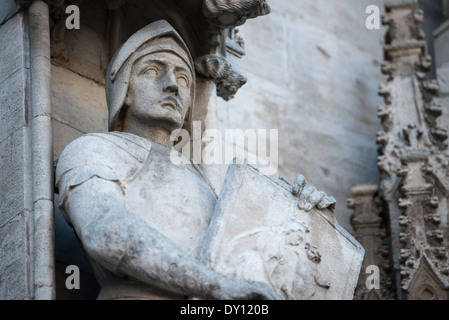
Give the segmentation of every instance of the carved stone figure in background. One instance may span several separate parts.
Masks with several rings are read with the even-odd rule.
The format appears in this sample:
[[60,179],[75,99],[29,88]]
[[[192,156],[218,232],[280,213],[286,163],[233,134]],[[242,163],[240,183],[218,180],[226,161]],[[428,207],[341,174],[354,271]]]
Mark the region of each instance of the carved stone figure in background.
[[[215,192],[198,168],[188,161],[176,166],[169,160],[173,144],[170,140],[171,132],[189,122],[195,94],[195,77],[194,64],[187,47],[176,31],[165,21],[158,21],[137,32],[120,48],[112,59],[106,74],[106,89],[109,112],[109,133],[85,135],[69,144],[60,157],[56,172],[56,182],[60,192],[60,207],[68,222],[73,226],[94,269],[101,287],[99,299],[181,299],[187,297],[214,299],[278,299],[283,297],[265,283],[261,282],[228,279],[197,259],[217,200]],[[334,199],[306,185],[300,177],[294,190],[299,195],[301,204],[308,208],[333,206]]]

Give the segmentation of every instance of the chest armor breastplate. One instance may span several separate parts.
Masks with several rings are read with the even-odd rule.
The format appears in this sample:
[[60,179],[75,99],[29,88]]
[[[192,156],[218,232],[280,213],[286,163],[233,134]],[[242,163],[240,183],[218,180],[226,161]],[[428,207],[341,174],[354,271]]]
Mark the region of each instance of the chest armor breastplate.
[[173,241],[177,245],[194,254],[199,253],[216,201],[216,197],[210,186],[190,162],[186,164],[175,164],[170,161],[171,148],[153,143],[143,166],[126,184],[124,188],[127,208],[138,216],[151,226]]

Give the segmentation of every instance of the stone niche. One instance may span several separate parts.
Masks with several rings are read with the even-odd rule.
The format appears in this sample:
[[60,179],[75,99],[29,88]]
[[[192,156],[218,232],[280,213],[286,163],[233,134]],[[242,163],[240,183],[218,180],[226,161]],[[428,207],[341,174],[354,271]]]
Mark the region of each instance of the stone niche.
[[[164,0],[142,1],[127,0],[109,1],[81,1],[77,4],[80,10],[81,28],[69,30],[65,27],[66,17],[65,10],[70,0],[51,4],[51,58],[53,124],[54,136],[54,160],[56,164],[61,153],[70,142],[86,133],[99,132],[107,132],[108,112],[105,93],[105,72],[114,53],[130,36],[143,27],[155,21],[163,19],[169,22],[180,34],[186,43],[194,60],[199,60],[197,69],[202,71],[201,77],[197,77],[197,106],[198,113],[196,120],[203,121],[206,116],[200,110],[205,110],[211,97],[216,99],[218,95],[226,99],[231,98],[236,91],[246,80],[232,69],[240,56],[244,54],[242,45],[237,42],[232,26],[243,23],[246,19],[223,22],[219,20],[211,9],[206,17],[203,11],[203,0]],[[58,200],[58,190],[55,191],[55,219],[56,273],[56,299],[95,299],[100,289],[89,264],[74,232],[67,224],[57,206]],[[69,290],[65,289],[66,269],[70,265],[80,266],[82,283],[80,290]],[[225,73],[217,76],[212,64],[224,65]],[[232,59],[225,60],[226,51],[232,51]],[[247,17],[252,18],[251,14],[247,13]]]
[[[69,143],[87,133],[103,133],[108,131],[108,112],[105,94],[105,72],[114,53],[134,33],[152,22],[163,19],[167,21],[180,33],[197,65],[197,102],[193,118],[205,124],[204,130],[216,120],[210,110],[218,96],[228,101],[247,80],[236,69],[238,58],[244,54],[242,40],[233,28],[242,24],[247,20],[269,12],[241,8],[239,15],[229,14],[225,6],[218,5],[230,1],[176,0],[155,0],[151,1],[121,0],[77,1],[81,15],[81,29],[68,30],[65,25],[66,8],[72,1],[49,1],[50,22],[51,80],[51,99],[53,131],[53,159],[55,167],[63,150]],[[283,214],[298,215],[295,231],[307,234],[301,252],[292,251],[289,256],[310,261],[309,265],[287,264],[285,272],[300,273],[305,284],[297,283],[286,289],[277,277],[271,286],[285,294],[285,298],[308,299],[351,299],[359,271],[364,251],[360,244],[341,228],[330,210],[306,212],[297,209],[297,199],[291,194],[293,186],[282,180],[260,176],[253,167],[232,166],[228,172],[229,181],[223,186],[222,197],[215,213],[218,218],[230,210],[227,205],[237,203],[242,213],[252,209],[256,218],[264,215],[257,210],[273,205],[272,213],[283,209]],[[8,237],[2,243],[6,249],[20,248],[7,255],[8,262],[0,264],[0,275],[13,274],[6,269],[21,265],[18,273],[13,275],[25,292],[25,296],[13,295],[20,290],[2,290],[4,298],[35,299],[29,287],[37,284],[23,276],[29,267],[28,247],[32,245],[26,241],[32,232],[25,228],[33,210],[26,190],[17,190],[22,186],[28,186],[26,179],[37,172],[26,172],[27,166],[17,160],[29,161],[22,155],[29,146],[27,124],[7,120],[2,109],[2,124],[19,127],[8,128],[8,136],[2,136],[1,143],[8,146],[24,144],[22,152],[15,153],[1,162],[3,172],[10,172],[3,181],[23,181],[5,197],[16,205],[15,195],[25,195],[25,203],[10,209],[16,216],[6,217],[2,224],[1,234],[18,234],[18,237]],[[60,190],[54,189],[55,226],[55,257],[56,299],[96,299],[100,289],[90,265],[74,231],[66,222],[58,208]],[[18,107],[10,112],[13,116],[28,112],[19,108],[26,105],[27,58],[25,54],[28,40],[25,28],[27,4],[22,8],[8,0],[8,10],[0,10],[1,32],[2,40],[17,44],[17,51],[24,53],[11,63],[6,70],[6,75],[1,74],[0,80],[11,77],[9,81],[0,81],[1,100]],[[228,234],[216,224],[212,224],[208,234],[211,239],[210,246],[203,247],[202,258],[222,273],[229,273],[237,261],[221,262],[217,260],[217,251],[223,239],[241,236],[233,233]],[[65,285],[67,277],[66,266],[75,265],[81,269],[81,290],[68,290]],[[232,184],[242,173],[241,168],[247,169],[246,183],[240,186],[249,196],[242,202]],[[289,231],[290,225],[272,215],[266,214],[266,221],[276,222],[275,226],[260,232]],[[12,86],[21,89],[18,95],[5,94],[13,80],[21,84]],[[2,61],[8,61],[12,53],[1,51]],[[252,252],[253,238],[249,237],[245,248]],[[267,187],[252,194],[251,188],[263,184]],[[17,230],[31,232],[28,235],[20,234]],[[18,33],[22,41],[14,42]],[[7,102],[13,98],[21,101]],[[11,170],[16,164],[19,170]],[[260,223],[255,227],[264,229]],[[306,291],[296,290],[305,287]]]
[[[81,26],[79,30],[75,29],[69,30],[65,27],[66,17],[65,10],[70,1],[62,1],[62,5],[51,7],[51,17],[52,95],[51,99],[53,111],[54,145],[54,159],[56,164],[60,154],[70,142],[86,133],[97,132],[107,132],[108,112],[105,93],[105,71],[112,56],[125,40],[136,31],[148,24],[160,19],[165,19],[177,28],[187,43],[194,57],[201,55],[210,48],[205,41],[214,38],[205,27],[206,19],[201,13],[201,0],[189,1],[165,1],[82,1],[77,4],[80,10]],[[72,229],[68,226],[56,205],[55,207],[56,286],[56,299],[95,299],[98,294],[99,288],[84,254]],[[82,281],[80,290],[67,290],[65,286],[66,275],[65,270],[68,265],[76,265],[80,267]],[[55,204],[59,203],[56,189]]]

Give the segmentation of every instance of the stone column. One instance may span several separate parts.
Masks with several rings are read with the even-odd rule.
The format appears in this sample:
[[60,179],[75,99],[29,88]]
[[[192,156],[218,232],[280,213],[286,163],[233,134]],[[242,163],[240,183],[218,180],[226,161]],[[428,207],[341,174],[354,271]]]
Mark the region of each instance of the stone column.
[[33,208],[32,206],[34,241],[34,271],[35,299],[55,299],[54,254],[54,217],[53,200],[54,192],[53,169],[53,133],[51,103],[51,69],[50,44],[49,7],[44,1],[33,1],[28,10],[30,31],[30,87],[31,117],[30,121],[31,131],[31,175]]
[[[351,222],[354,229],[354,236],[361,244],[365,249],[365,255],[361,270],[361,274],[355,292],[354,299],[359,300],[381,300],[392,299],[391,288],[392,282],[387,276],[391,271],[390,265],[388,260],[389,256],[388,247],[385,242],[386,234],[385,226],[383,220],[380,215],[379,208],[380,203],[377,197],[378,189],[378,185],[358,185],[352,188],[352,198],[348,200],[348,208],[353,209],[354,213],[351,217]],[[379,289],[371,289],[366,286],[367,277],[371,272],[372,267],[378,268],[379,272]],[[369,274],[366,275],[367,269]]]

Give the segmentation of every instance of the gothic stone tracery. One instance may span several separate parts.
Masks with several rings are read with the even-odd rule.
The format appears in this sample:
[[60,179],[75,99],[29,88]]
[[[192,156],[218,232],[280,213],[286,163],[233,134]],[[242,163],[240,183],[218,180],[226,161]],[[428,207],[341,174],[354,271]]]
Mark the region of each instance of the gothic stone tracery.
[[[378,161],[380,180],[380,198],[387,214],[386,219],[390,233],[392,264],[392,277],[395,289],[391,294],[398,299],[447,299],[449,284],[447,224],[448,172],[448,137],[447,130],[441,126],[439,119],[443,111],[437,97],[438,85],[436,81],[427,79],[427,73],[431,66],[431,59],[428,54],[424,34],[419,25],[423,20],[423,12],[419,10],[417,0],[387,3],[383,23],[389,27],[384,48],[385,62],[382,67],[382,72],[388,76],[387,82],[380,85],[379,94],[384,97],[385,105],[380,106],[378,114],[384,130],[378,133],[377,141],[381,146]],[[391,298],[389,294],[384,294],[381,298],[386,299]],[[378,258],[376,263],[383,263]],[[357,233],[358,225],[354,224]]]

